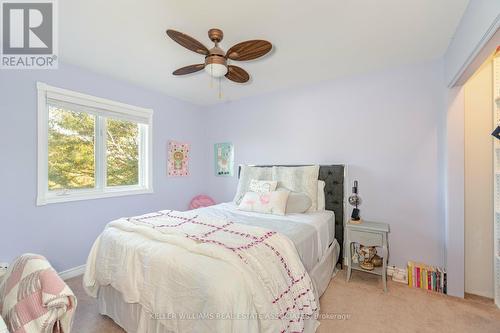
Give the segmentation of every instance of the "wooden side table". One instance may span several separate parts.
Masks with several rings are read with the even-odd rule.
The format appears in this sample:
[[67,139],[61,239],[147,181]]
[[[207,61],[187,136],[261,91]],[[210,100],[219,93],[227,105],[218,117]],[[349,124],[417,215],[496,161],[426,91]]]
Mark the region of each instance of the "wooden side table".
[[[348,222],[346,225],[346,243],[344,248],[347,249],[347,262],[348,268],[346,281],[349,282],[352,269],[378,275],[382,277],[384,291],[387,291],[387,266],[389,255],[388,238],[389,228],[389,224],[383,223],[363,221],[361,224],[352,224]],[[371,271],[361,268],[359,264],[352,262],[353,248],[353,243],[358,243],[367,246],[374,246],[382,248],[382,255],[378,254],[382,257],[383,264],[382,267],[376,267]]]

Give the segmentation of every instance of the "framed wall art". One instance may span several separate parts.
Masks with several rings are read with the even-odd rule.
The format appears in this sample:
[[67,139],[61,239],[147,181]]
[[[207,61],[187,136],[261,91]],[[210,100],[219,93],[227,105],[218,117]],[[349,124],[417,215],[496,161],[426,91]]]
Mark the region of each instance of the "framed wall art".
[[233,176],[234,162],[234,151],[233,144],[229,143],[216,143],[214,146],[215,176]]
[[168,153],[167,172],[168,176],[177,176],[184,177],[189,175],[189,164],[190,144],[173,141],[169,141],[168,146]]

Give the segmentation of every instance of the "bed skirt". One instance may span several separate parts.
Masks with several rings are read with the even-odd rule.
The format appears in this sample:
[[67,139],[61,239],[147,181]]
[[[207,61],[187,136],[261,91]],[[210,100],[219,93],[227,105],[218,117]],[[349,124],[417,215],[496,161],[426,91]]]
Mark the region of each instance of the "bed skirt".
[[[111,285],[99,287],[98,298],[98,305],[100,314],[108,316],[129,333],[174,333],[176,332],[166,331],[164,326],[161,324],[161,320],[169,320],[155,318],[150,314],[143,310],[141,304],[137,303],[127,303],[123,301],[122,294]],[[340,249],[339,243],[335,240],[334,241],[318,264],[309,272],[311,278],[318,296],[321,296],[327,288],[331,278],[336,274],[335,264],[338,260]],[[312,333],[316,331],[317,327],[314,320],[306,322],[304,333]]]

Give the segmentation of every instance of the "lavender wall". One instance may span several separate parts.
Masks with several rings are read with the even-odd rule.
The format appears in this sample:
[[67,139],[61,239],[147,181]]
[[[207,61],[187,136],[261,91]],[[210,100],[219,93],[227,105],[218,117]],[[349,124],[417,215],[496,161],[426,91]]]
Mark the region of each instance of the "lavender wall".
[[[204,149],[211,152],[213,143],[229,141],[235,144],[235,164],[273,164],[329,163],[338,162],[349,164],[351,179],[358,179],[360,183],[360,193],[364,201],[361,207],[363,219],[383,221],[391,224],[390,245],[391,253],[390,262],[404,268],[408,260],[419,260],[430,264],[443,265],[444,257],[443,138],[445,99],[443,62],[437,61],[352,78],[348,78],[214,106],[205,110],[206,123],[209,129],[207,142]],[[209,192],[219,201],[232,200],[238,179],[214,177],[212,157],[208,185]]]
[[[21,253],[30,251],[45,254],[59,271],[83,264],[93,241],[109,220],[164,208],[185,209],[188,201],[196,193],[207,192],[220,201],[232,200],[236,186],[237,178],[221,178],[213,176],[212,143],[231,140],[236,146],[236,163],[349,163],[351,177],[359,180],[364,201],[362,208],[363,218],[384,221],[391,224],[391,263],[402,266],[410,259],[419,260],[432,264],[443,264],[444,232],[443,217],[442,150],[444,98],[443,64],[438,61],[357,77],[348,78],[242,100],[201,109],[192,105],[75,67],[63,64],[58,71],[2,71],[0,78],[0,108],[3,118],[0,124],[1,154],[0,173],[5,176],[0,193],[0,261],[9,261]],[[154,194],[36,206],[36,81],[43,81],[49,84],[123,102],[154,109]],[[165,177],[165,157],[166,141],[171,138],[189,141],[193,144],[190,177],[186,179]]]
[[[203,188],[205,155],[201,150],[203,135],[199,118],[199,111],[195,106],[149,91],[68,65],[61,65],[59,70],[17,71],[0,71],[0,143],[0,173],[3,177],[0,193],[0,261],[10,261],[19,254],[26,252],[36,252],[48,257],[56,269],[60,271],[83,264],[93,242],[106,223],[113,219],[165,208],[185,209],[189,199]],[[36,207],[36,144],[37,136],[36,81],[42,81],[52,85],[130,104],[154,109],[154,194],[54,204]],[[169,139],[185,140],[192,143],[191,176],[186,179],[166,178],[166,143]]]

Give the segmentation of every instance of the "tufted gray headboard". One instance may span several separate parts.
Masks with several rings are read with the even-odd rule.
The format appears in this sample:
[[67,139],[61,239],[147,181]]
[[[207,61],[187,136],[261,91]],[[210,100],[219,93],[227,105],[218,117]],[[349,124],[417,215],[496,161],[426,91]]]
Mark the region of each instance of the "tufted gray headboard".
[[[345,188],[344,184],[348,181],[345,178],[346,166],[341,164],[335,165],[320,165],[319,174],[318,179],[325,181],[325,209],[328,210],[334,211],[335,215],[335,236],[340,246],[340,253],[338,262],[342,264],[343,252],[345,208]],[[277,165],[275,166],[290,167],[304,166],[302,165]],[[258,167],[271,167],[274,165],[255,165]],[[238,168],[238,179],[240,175],[241,167]]]

